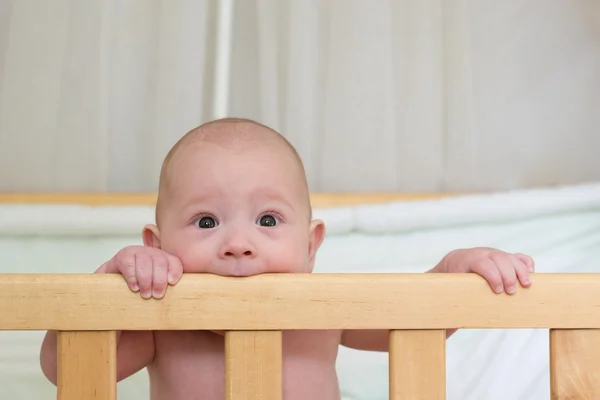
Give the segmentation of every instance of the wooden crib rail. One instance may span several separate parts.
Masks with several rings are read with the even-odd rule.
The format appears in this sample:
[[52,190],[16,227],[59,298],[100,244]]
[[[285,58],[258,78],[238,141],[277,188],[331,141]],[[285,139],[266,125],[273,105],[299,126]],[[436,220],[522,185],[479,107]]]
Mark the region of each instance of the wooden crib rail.
[[59,362],[58,399],[116,399],[116,365],[115,330],[226,330],[226,366],[227,398],[231,400],[248,399],[281,400],[281,331],[292,329],[390,329],[390,399],[445,400],[445,328],[550,328],[551,399],[584,398],[600,398],[600,274],[534,274],[534,286],[528,289],[520,288],[514,296],[494,294],[481,277],[471,274],[285,274],[235,278],[206,275],[187,275],[160,300],[144,300],[127,289],[122,278],[116,275],[70,274],[47,275],[33,274],[0,274],[0,330],[59,330]]
[[143,300],[139,295],[128,290],[121,276],[106,274],[0,274],[0,330],[145,330],[279,330],[302,329],[445,329],[450,327],[465,328],[600,328],[600,274],[534,274],[534,286],[528,289],[521,288],[516,295],[495,295],[483,279],[473,274],[268,274],[246,278],[236,278],[199,274],[186,274],[176,286],[169,288],[163,300]]

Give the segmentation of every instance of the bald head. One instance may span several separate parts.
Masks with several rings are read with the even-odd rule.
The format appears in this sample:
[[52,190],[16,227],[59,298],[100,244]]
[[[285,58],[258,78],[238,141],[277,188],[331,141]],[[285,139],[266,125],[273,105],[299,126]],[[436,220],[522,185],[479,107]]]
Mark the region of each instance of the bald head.
[[156,211],[156,220],[158,225],[160,217],[160,211],[164,206],[168,198],[169,183],[177,172],[177,164],[179,159],[191,147],[195,149],[202,149],[205,144],[217,145],[233,152],[241,152],[254,147],[265,147],[269,146],[279,152],[288,152],[290,157],[294,160],[295,168],[294,178],[306,193],[306,201],[310,204],[304,167],[300,157],[295,149],[286,138],[274,130],[262,124],[248,119],[232,118],[225,118],[208,122],[186,133],[173,147],[167,155],[162,165],[159,183],[159,190]]
[[208,122],[186,133],[173,147],[167,155],[163,163],[161,173],[161,179],[167,175],[170,163],[181,149],[193,143],[198,143],[205,142],[218,144],[233,150],[238,150],[250,145],[256,145],[265,144],[271,142],[282,145],[285,149],[286,147],[302,166],[302,162],[294,147],[280,134],[274,130],[262,124],[248,119],[232,118],[225,118]]

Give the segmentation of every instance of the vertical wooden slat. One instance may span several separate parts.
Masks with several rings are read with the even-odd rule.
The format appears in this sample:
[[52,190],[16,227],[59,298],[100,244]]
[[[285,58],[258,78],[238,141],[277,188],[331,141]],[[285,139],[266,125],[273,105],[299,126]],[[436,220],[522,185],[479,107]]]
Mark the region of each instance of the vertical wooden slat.
[[446,335],[445,330],[391,330],[390,335],[389,359],[390,363],[389,379],[390,389],[390,400],[446,400]]
[[551,400],[579,399],[584,400],[600,399],[600,329],[580,329],[574,330],[550,329],[550,370]]
[[232,331],[226,333],[225,347],[226,379],[226,400],[282,400],[282,331]]
[[116,400],[116,331],[81,331],[69,332],[58,332],[58,346],[57,350],[58,364],[58,392],[57,390],[58,400]]

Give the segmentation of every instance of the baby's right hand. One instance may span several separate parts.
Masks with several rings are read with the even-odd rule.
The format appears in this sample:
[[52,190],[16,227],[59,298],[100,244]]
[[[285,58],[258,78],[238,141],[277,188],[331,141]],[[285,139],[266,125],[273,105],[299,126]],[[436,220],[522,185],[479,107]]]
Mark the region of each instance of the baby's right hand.
[[153,297],[158,299],[163,297],[168,285],[173,285],[177,283],[183,274],[182,264],[178,258],[171,255],[160,249],[147,246],[128,246],[119,251],[114,257],[99,268],[95,273],[120,273],[125,279],[129,288],[135,292],[139,291],[142,297],[146,299]]

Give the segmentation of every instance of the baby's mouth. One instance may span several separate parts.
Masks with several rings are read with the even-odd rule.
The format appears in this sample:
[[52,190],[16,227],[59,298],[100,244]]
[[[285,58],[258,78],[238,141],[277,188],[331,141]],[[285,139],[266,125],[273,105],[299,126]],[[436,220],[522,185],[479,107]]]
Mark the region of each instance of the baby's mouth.
[[241,277],[246,277],[259,274],[261,272],[256,263],[243,260],[230,260],[215,266],[216,271],[214,272],[222,276]]

